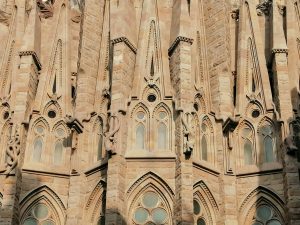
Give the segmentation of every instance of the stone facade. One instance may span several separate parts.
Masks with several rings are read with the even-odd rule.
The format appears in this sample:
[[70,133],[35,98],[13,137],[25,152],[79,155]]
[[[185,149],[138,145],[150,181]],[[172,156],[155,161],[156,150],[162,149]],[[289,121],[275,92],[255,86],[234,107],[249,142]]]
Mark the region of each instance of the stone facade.
[[0,225],[132,225],[170,224],[183,225],[300,225],[300,219],[300,85],[300,0],[0,0],[0,178]]

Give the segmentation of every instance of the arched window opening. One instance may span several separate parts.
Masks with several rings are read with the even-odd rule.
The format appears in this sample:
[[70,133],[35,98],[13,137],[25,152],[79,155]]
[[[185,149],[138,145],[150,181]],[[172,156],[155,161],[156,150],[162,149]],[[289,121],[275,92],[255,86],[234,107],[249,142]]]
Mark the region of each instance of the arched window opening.
[[161,150],[166,149],[167,147],[167,128],[165,124],[161,122],[160,122],[158,126],[158,149]]
[[244,164],[246,165],[250,165],[254,164],[253,155],[253,148],[252,143],[248,140],[246,139],[244,143]]
[[276,158],[274,147],[275,142],[274,133],[273,127],[269,124],[266,124],[259,128],[260,147],[263,155],[263,162],[270,163],[268,162],[273,162],[277,159]]
[[205,212],[205,210],[202,204],[198,200],[194,199],[193,202],[193,207],[194,217],[195,225],[206,225],[209,224],[205,221],[207,221],[207,216]]
[[23,225],[55,225],[57,224],[54,219],[53,217],[54,217],[52,212],[46,204],[42,203],[39,203],[33,207],[27,214],[28,214],[25,218],[22,224]]
[[62,157],[63,159],[63,145],[62,141],[58,141],[55,145],[54,156],[54,165],[61,165],[63,162]]
[[65,145],[64,147],[65,140],[65,136],[66,134],[64,129],[62,128],[58,128],[57,130],[56,128],[55,135],[56,141],[55,143],[53,157],[53,164],[56,165],[63,165],[64,161]]
[[136,148],[139,149],[145,149],[145,129],[144,125],[140,123],[141,124],[138,124],[136,131]]
[[203,135],[201,141],[202,157],[201,155],[202,159],[203,160],[208,161],[208,153],[207,146],[208,148],[207,143],[206,137],[207,136]]
[[143,194],[139,200],[136,208],[134,208],[132,219],[134,224],[144,225],[155,224],[162,224],[166,225],[171,223],[170,222],[171,217],[168,212],[166,206],[163,201],[157,193],[153,191],[147,191],[147,192]]
[[212,132],[211,128],[208,123],[210,122],[206,120],[204,120],[201,125],[200,128],[200,159],[206,161],[212,161],[211,148],[211,147],[212,139],[211,141],[212,136]]
[[251,128],[249,127],[244,127],[241,132],[241,144],[243,151],[243,157],[244,165],[251,165],[255,164],[254,151],[254,134]]
[[267,205],[262,205],[258,206],[255,212],[254,219],[252,225],[283,225],[283,224],[279,219],[278,215],[276,213],[272,208]]
[[41,158],[43,149],[43,141],[41,137],[38,137],[35,141],[33,146],[33,150],[32,157],[33,162],[41,162]]

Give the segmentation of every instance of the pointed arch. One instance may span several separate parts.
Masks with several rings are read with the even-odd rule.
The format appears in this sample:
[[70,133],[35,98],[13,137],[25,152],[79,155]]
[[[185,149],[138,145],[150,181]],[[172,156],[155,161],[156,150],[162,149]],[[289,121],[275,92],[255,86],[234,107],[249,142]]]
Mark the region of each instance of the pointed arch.
[[45,105],[43,112],[43,113],[45,116],[49,116],[49,111],[54,111],[56,113],[56,117],[60,117],[61,119],[62,115],[62,109],[60,105],[56,100],[56,102],[50,101]]
[[203,213],[204,219],[208,221],[209,223],[207,224],[215,224],[219,213],[219,210],[217,202],[216,202],[215,198],[206,184],[203,180],[200,180],[193,185],[194,195],[194,200],[198,202],[202,207],[204,211]]
[[200,160],[203,160],[214,164],[215,162],[215,153],[214,134],[215,134],[213,124],[211,121],[211,120],[207,115],[203,115],[205,116],[202,116],[200,122],[201,120],[200,127],[200,131],[199,152]]
[[259,123],[257,131],[260,151],[260,162],[265,163],[273,162],[277,161],[278,155],[276,143],[276,128],[274,122],[268,117],[266,116],[262,118],[262,119]]
[[278,194],[270,189],[266,187],[262,186],[259,186],[256,188],[247,195],[242,202],[239,207],[239,219],[241,224],[243,224],[245,220],[246,221],[252,221],[256,209],[261,205],[266,205],[272,208],[278,217],[281,222],[286,221],[285,219],[284,202]]
[[34,129],[39,125],[43,126],[48,133],[50,130],[50,126],[48,122],[44,117],[41,116],[36,119],[34,121],[31,126],[31,130],[33,131],[33,129]]
[[[87,216],[86,220],[90,221],[91,223],[96,224],[99,217],[104,216],[104,213],[105,207],[104,207],[106,195],[106,183],[105,181],[101,179],[94,188],[91,193],[88,197],[85,206],[85,211],[86,211],[85,215]],[[98,213],[99,215],[96,214]]]
[[170,149],[172,138],[171,134],[172,128],[171,126],[172,116],[171,112],[169,108],[166,104],[161,102],[154,108],[152,116],[153,120],[152,134],[154,134],[154,148],[159,151],[163,151],[170,150]]
[[207,106],[205,99],[202,94],[197,94],[196,96],[195,94],[194,106],[195,110],[199,113],[205,114],[208,113]]
[[21,225],[22,223],[30,213],[33,208],[39,204],[43,204],[48,207],[49,211],[53,212],[52,213],[53,218],[55,221],[57,225],[63,225],[64,223],[66,207],[59,197],[52,189],[45,185],[42,186],[37,188],[29,192],[20,202]]
[[[167,221],[171,221],[172,215],[173,202],[174,194],[173,190],[170,187],[161,177],[156,174],[152,172],[148,172],[142,176],[131,185],[127,191],[127,201],[128,217],[133,219],[135,214],[139,208],[143,207],[141,203],[147,194],[156,196],[157,202],[161,202],[159,208],[165,213]],[[144,212],[147,211],[147,206],[145,205],[142,209]]]
[[132,125],[132,131],[133,149],[140,150],[149,150],[150,146],[150,131],[149,133],[150,127],[150,113],[147,106],[144,104],[140,102],[133,109],[131,115],[133,127]]
[[104,139],[104,135],[105,129],[103,120],[101,116],[99,114],[95,119],[93,123],[92,134],[93,132],[92,138],[93,148],[94,148],[92,152],[93,156],[97,156],[95,157],[97,158],[93,157],[93,161],[98,161],[103,159],[104,155],[104,150],[103,152],[104,147],[103,145]]

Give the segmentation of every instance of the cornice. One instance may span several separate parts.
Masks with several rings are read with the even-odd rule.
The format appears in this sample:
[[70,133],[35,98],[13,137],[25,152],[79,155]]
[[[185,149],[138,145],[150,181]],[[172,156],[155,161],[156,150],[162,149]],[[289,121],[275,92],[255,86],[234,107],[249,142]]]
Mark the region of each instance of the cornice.
[[168,50],[168,53],[170,57],[180,42],[185,42],[190,44],[191,46],[193,43],[193,39],[181,36],[178,36],[175,40],[171,46]]
[[19,54],[19,56],[27,56],[31,55],[33,58],[39,71],[42,69],[42,65],[35,51],[20,51]]
[[136,55],[137,49],[126,37],[118,37],[120,38],[116,38],[112,40],[111,39],[111,43],[114,45],[118,43],[124,42]]

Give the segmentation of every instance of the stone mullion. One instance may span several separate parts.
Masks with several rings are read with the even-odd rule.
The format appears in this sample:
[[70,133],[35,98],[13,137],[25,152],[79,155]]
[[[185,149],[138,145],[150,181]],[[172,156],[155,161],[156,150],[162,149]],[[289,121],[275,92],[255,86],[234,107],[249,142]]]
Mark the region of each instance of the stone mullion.
[[179,114],[175,121],[176,137],[178,141],[176,151],[178,157],[176,161],[176,191],[174,212],[176,220],[176,224],[186,225],[190,225],[194,224],[193,213],[193,166],[191,157],[183,154],[184,150],[184,142],[183,129],[181,118],[187,112],[192,111],[191,107],[193,98],[192,88],[193,86],[191,72],[191,54],[192,50],[191,46],[192,40],[184,37],[177,37],[173,45],[169,50],[172,82],[176,93],[175,99],[177,109]]

